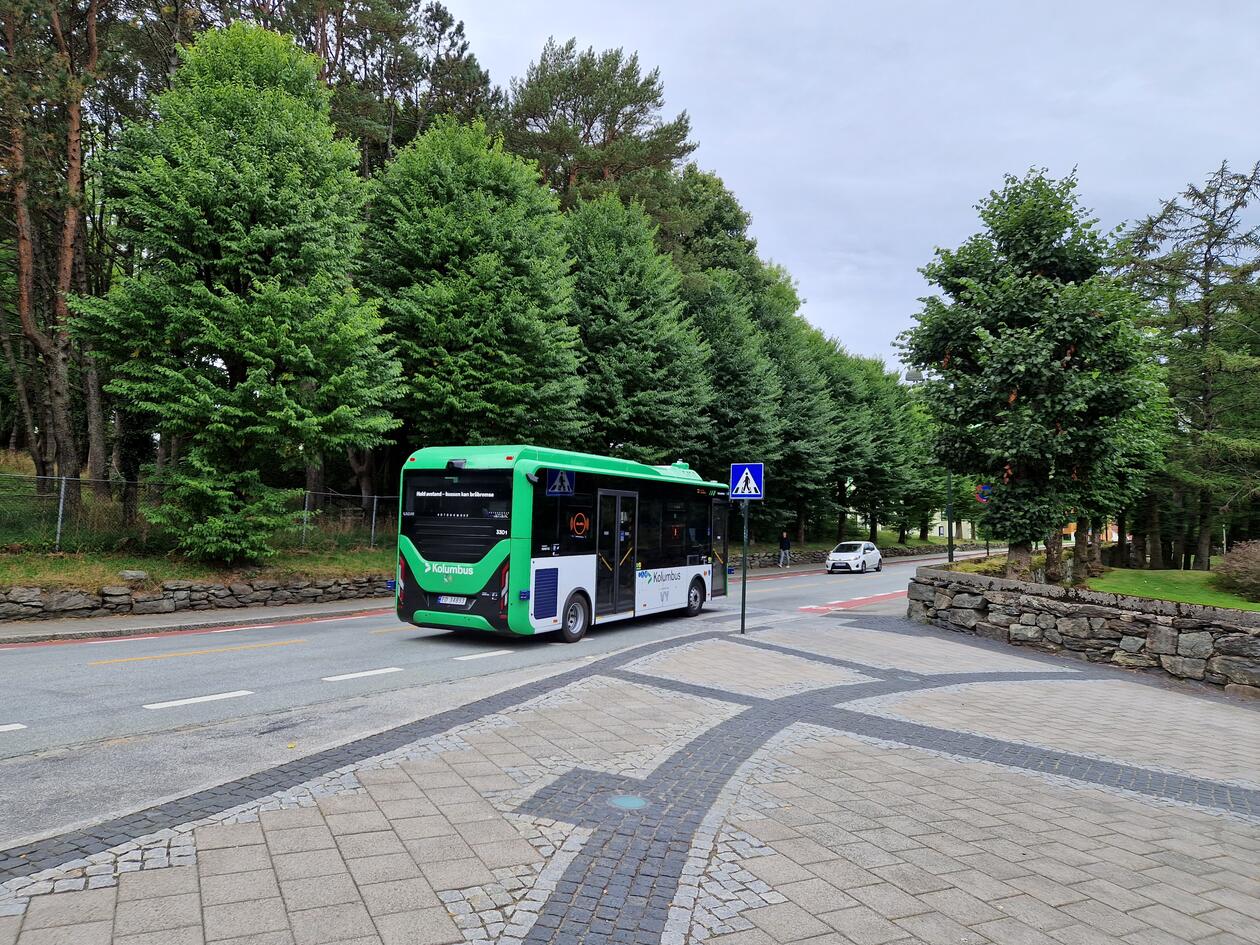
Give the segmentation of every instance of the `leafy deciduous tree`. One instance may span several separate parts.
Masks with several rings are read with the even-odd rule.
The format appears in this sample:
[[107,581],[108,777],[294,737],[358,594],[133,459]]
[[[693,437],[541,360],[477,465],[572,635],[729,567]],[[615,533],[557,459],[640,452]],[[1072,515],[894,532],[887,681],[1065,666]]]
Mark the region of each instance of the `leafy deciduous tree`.
[[95,340],[115,373],[110,391],[127,402],[130,413],[147,415],[164,434],[181,438],[186,446],[168,472],[167,501],[151,515],[178,535],[181,548],[193,556],[231,561],[266,557],[272,532],[286,522],[284,475],[308,464],[313,456],[379,442],[394,423],[386,409],[399,369],[383,347],[374,306],[361,301],[349,282],[347,267],[358,248],[363,183],[356,173],[355,146],[333,138],[326,87],[318,79],[319,62],[282,36],[240,23],[225,30],[205,33],[186,54],[169,91],[158,98],[155,121],[128,127],[108,174],[122,213],[121,233],[138,250],[135,272],[115,282],[107,297],[77,299],[80,329]]
[[1074,176],[1056,181],[1035,170],[1022,178],[1010,177],[977,206],[985,229],[955,251],[941,250],[923,272],[942,294],[926,298],[916,326],[902,336],[906,361],[929,372],[923,386],[924,401],[938,426],[938,450],[964,471],[978,474],[993,485],[985,519],[994,533],[1009,540],[1008,577],[1029,576],[1032,543],[1060,527],[1081,498],[1083,485],[1114,457],[1113,430],[1135,403],[1134,373],[1141,366],[1142,348],[1135,324],[1143,309],[1140,300],[1102,273],[1110,247],[1076,201]]
[[565,320],[572,310],[572,285],[563,222],[554,197],[539,183],[530,164],[504,151],[501,140],[490,138],[481,122],[467,127],[446,119],[404,149],[381,175],[372,201],[362,269],[362,280],[376,298],[396,341],[404,369],[404,436],[419,444],[534,442],[546,445],[572,445],[587,425],[577,406],[582,389],[575,352],[577,333]]
[[591,423],[591,441],[601,450],[643,461],[661,462],[696,453],[708,436],[708,408],[713,395],[705,364],[711,351],[684,312],[678,294],[679,276],[669,257],[655,249],[653,224],[636,204],[626,205],[613,195],[578,204],[565,218],[575,264],[573,322],[581,334],[579,372],[586,384],[582,406]]

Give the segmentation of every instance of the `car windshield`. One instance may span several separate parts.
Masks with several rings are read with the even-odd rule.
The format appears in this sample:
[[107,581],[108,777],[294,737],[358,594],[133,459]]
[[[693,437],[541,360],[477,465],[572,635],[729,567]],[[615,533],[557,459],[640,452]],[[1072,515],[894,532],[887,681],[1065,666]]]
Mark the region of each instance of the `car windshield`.
[[862,549],[862,543],[858,542],[847,542],[838,544],[833,550],[833,553],[859,553]]

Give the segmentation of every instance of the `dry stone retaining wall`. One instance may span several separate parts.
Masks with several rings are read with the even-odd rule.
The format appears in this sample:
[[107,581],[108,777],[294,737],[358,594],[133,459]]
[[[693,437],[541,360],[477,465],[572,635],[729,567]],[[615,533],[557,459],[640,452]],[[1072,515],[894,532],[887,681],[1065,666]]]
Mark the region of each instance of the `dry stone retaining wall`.
[[1161,670],[1177,677],[1206,681],[1242,694],[1260,696],[1260,613],[1133,597],[1008,580],[920,566],[908,587],[908,617],[915,621],[1001,641],[1134,668]]
[[134,614],[157,614],[188,610],[232,609],[241,607],[324,602],[339,600],[391,596],[386,574],[356,577],[282,582],[260,579],[226,584],[208,584],[185,581],[165,581],[158,590],[142,591],[122,583],[93,590],[26,587],[0,588],[0,621]]

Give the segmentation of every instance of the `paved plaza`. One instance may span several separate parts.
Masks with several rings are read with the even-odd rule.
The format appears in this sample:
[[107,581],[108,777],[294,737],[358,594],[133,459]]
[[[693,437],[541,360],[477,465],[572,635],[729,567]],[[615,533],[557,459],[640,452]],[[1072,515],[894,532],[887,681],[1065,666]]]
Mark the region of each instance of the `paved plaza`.
[[619,943],[1033,945],[1260,945],[1260,707],[1199,687],[1155,681],[1117,669],[1030,653],[881,616],[759,616],[747,637],[733,633],[730,612],[677,624],[684,636],[638,646],[323,753],[124,817],[0,852],[0,945],[437,945],[463,943]]

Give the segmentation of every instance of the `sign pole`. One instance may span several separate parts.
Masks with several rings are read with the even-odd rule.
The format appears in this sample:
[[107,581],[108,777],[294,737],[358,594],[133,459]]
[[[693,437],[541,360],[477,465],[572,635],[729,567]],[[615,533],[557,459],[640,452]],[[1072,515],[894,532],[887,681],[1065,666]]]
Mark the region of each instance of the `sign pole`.
[[949,563],[953,563],[955,559],[954,530],[953,487],[952,469],[947,468],[947,500],[946,505],[947,527],[947,558]]
[[743,549],[741,566],[742,570],[741,585],[741,598],[740,631],[741,635],[745,634],[746,596],[746,589],[748,569],[749,539],[749,516],[750,500],[743,500]]

